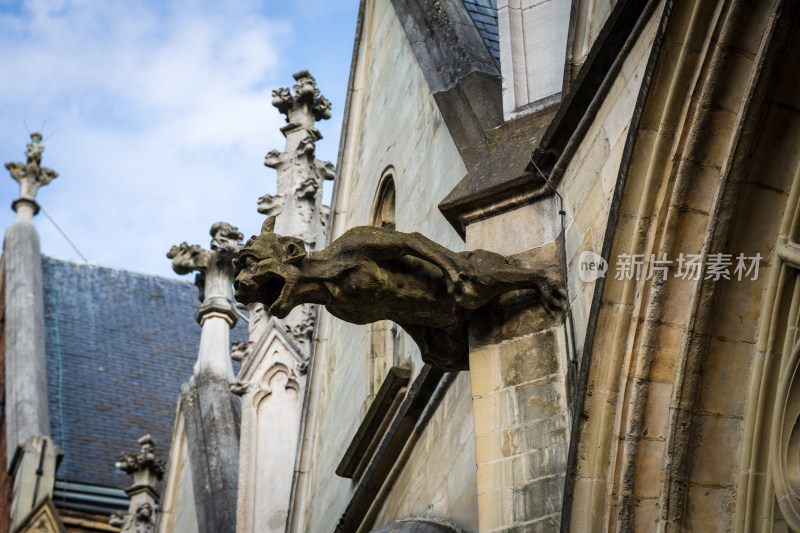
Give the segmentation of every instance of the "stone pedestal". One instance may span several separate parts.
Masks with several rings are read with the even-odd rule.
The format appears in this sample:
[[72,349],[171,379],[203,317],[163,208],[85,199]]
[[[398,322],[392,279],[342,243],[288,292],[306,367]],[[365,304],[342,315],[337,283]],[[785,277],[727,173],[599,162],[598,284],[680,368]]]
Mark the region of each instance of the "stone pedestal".
[[205,373],[193,376],[192,384],[185,384],[181,392],[180,407],[185,427],[197,519],[200,533],[233,533],[236,528],[236,514],[240,420],[241,414],[239,398],[230,392],[230,382],[211,373]]
[[198,360],[194,369],[194,374],[199,375],[208,373],[221,377],[230,382],[234,377],[231,357],[221,357],[221,354],[228,354],[230,349],[230,331],[237,321],[237,317],[230,299],[221,297],[214,297],[206,300],[197,311],[196,318],[202,328]]
[[4,245],[6,302],[5,322],[6,342],[6,410],[7,464],[10,464],[18,448],[34,435],[49,436],[45,347],[44,311],[40,246],[38,234],[32,221],[34,206],[28,202],[17,202],[17,220],[7,231]]

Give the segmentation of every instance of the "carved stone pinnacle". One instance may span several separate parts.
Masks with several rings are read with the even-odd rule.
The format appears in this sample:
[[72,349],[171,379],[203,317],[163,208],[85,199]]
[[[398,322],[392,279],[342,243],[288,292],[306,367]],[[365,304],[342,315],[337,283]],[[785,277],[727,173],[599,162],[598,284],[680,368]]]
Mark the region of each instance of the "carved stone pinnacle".
[[127,512],[115,512],[109,519],[109,524],[120,528],[120,533],[153,533],[156,519],[155,512],[155,504],[158,497],[157,482],[162,479],[165,469],[165,459],[156,456],[156,443],[150,435],[146,435],[137,440],[141,447],[138,453],[126,453],[121,455],[116,466],[125,472],[133,476],[133,485],[125,489],[126,493],[132,498]]

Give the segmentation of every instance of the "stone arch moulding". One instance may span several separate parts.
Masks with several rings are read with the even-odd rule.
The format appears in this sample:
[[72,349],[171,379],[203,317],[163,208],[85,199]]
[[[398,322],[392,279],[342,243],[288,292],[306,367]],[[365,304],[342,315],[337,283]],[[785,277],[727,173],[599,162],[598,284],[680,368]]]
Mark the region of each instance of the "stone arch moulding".
[[380,227],[386,227],[390,229],[396,229],[396,172],[393,166],[389,165],[383,171],[374,197],[370,214],[370,225]]
[[[369,381],[367,386],[369,404],[379,389],[391,367],[399,365],[398,354],[400,330],[396,324],[387,320],[383,320],[368,325],[367,363],[368,367],[367,375]],[[387,165],[381,173],[371,207],[369,223],[373,226],[391,229],[396,229],[397,222],[396,213],[396,169],[391,165]]]
[[[797,110],[800,105],[795,83],[786,83],[785,78],[776,74],[765,103],[778,109],[766,115],[763,128],[759,131],[760,145],[769,146],[768,160],[776,163],[757,170],[779,184],[784,179],[790,186],[785,210],[782,215],[770,259],[770,267],[759,315],[759,323],[745,411],[738,484],[736,494],[736,532],[791,530],[800,531],[800,374],[800,336],[797,329],[800,324],[800,114]],[[800,59],[800,22],[797,17],[800,5],[786,4],[782,17],[776,17],[775,47],[781,46],[782,54],[776,54],[775,72],[784,73],[784,65]]]
[[[770,473],[772,477],[775,496],[784,518],[793,530],[800,530],[800,382],[797,378],[798,369],[800,369],[800,342],[794,346],[788,359],[782,366],[776,394],[775,411],[773,415],[770,442]],[[790,322],[796,322],[797,314],[797,299],[793,300]]]
[[284,374],[286,382],[283,385],[286,390],[292,390],[298,395],[300,388],[294,372],[282,363],[276,363],[265,372],[257,391],[253,397],[253,406],[258,410],[263,402],[273,395],[273,384],[278,374]]
[[797,338],[800,321],[800,252],[800,181],[800,166],[796,171],[774,256],[775,265],[767,283],[767,290],[761,310],[762,324],[756,342],[756,353],[751,372],[750,394],[746,410],[741,470],[737,500],[736,531],[743,532],[761,530],[769,523],[784,521],[793,531],[800,531],[800,375],[800,343]]

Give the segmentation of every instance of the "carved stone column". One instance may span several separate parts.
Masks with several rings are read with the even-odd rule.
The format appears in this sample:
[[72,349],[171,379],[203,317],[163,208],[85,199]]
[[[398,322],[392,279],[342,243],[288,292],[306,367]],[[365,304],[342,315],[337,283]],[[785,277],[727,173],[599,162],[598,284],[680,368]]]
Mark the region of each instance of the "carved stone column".
[[15,526],[41,501],[52,493],[57,457],[61,453],[49,437],[49,421],[46,371],[44,313],[41,259],[39,237],[32,218],[40,210],[35,198],[38,189],[58,176],[53,170],[40,166],[44,148],[41,143],[42,137],[39,133],[33,133],[26,149],[27,163],[6,163],[6,167],[20,186],[20,196],[11,203],[18,216],[13,225],[7,229],[4,244],[6,301],[5,306],[5,412],[7,447],[7,464],[14,477],[15,495],[12,512]]
[[[242,368],[232,389],[242,396],[242,439],[237,526],[237,532],[284,532],[288,510],[299,430],[302,393],[317,311],[313,305],[299,306],[283,319],[269,316],[262,304],[248,305],[250,316],[249,342],[236,347],[236,355],[242,362]],[[314,126],[316,121],[330,118],[330,104],[320,93],[313,78],[305,69],[293,75],[296,81],[292,91],[284,87],[273,92],[272,104],[286,116],[287,123],[281,130],[287,140],[284,152],[273,150],[266,157],[265,165],[277,170],[277,195],[264,195],[258,202],[258,212],[275,217],[277,231],[302,239],[309,250],[322,249],[325,244],[328,209],[321,204],[322,183],[334,177],[333,164],[315,158],[315,144],[322,136]]]
[[156,506],[159,496],[159,492],[155,486],[162,477],[165,469],[165,460],[156,455],[156,443],[150,435],[146,435],[137,440],[141,446],[139,453],[126,453],[121,455],[115,466],[133,476],[133,484],[124,490],[131,498],[128,513],[120,512],[114,513],[109,520],[110,524],[121,528],[119,533],[154,533],[156,521]]
[[195,282],[199,289],[201,303],[195,317],[202,327],[199,351],[192,378],[181,389],[180,408],[185,427],[196,510],[200,532],[216,533],[233,532],[235,527],[238,469],[240,414],[240,399],[230,392],[230,383],[234,379],[230,350],[230,330],[235,324],[237,317],[232,302],[233,257],[243,236],[236,228],[222,221],[213,225],[210,232],[212,237],[210,250],[185,243],[173,247],[167,255],[172,261],[173,268],[178,275],[198,271]]

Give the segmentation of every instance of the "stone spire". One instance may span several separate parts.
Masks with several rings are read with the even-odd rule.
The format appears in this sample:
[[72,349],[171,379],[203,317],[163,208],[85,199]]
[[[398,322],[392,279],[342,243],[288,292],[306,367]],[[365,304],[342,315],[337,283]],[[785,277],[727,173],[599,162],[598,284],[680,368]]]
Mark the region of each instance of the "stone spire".
[[205,372],[210,372],[231,382],[234,378],[230,355],[229,331],[236,324],[237,316],[232,303],[233,257],[240,247],[239,243],[243,237],[236,227],[224,222],[218,222],[211,227],[210,233],[212,237],[210,250],[203,249],[198,245],[189,245],[185,242],[171,248],[167,255],[172,261],[173,270],[180,275],[185,275],[197,270],[195,282],[200,290],[200,298],[201,304],[196,314],[196,319],[202,328],[200,349],[194,371],[195,376]]
[[218,222],[211,227],[210,233],[212,237],[210,250],[185,243],[172,247],[168,254],[175,272],[182,275],[197,271],[195,283],[200,288],[200,304],[195,316],[202,329],[199,351],[192,378],[182,386],[179,406],[184,422],[199,533],[234,533],[235,525],[238,478],[239,438],[241,410],[240,399],[229,390],[234,377],[230,353],[230,330],[236,323],[237,315],[232,303],[233,259],[243,237],[236,227],[224,222]]
[[44,149],[40,133],[33,133],[26,149],[27,163],[6,163],[6,167],[20,186],[20,197],[12,202],[12,208],[18,213],[14,224],[7,229],[3,248],[5,271],[5,412],[7,447],[7,463],[14,477],[14,489],[16,496],[13,509],[14,524],[18,524],[38,502],[52,494],[56,460],[60,452],[57,447],[49,438],[49,425],[46,372],[44,311],[41,258],[39,236],[32,219],[39,209],[35,199],[38,189],[56,177],[57,173],[40,165]]
[[[316,311],[313,305],[299,306],[283,319],[267,315],[261,303],[247,305],[250,317],[248,342],[236,346],[235,355],[243,364],[232,389],[242,396],[242,422],[237,532],[283,533],[288,513],[299,431],[302,394],[315,324]],[[295,74],[294,94],[288,87],[273,91],[272,105],[286,116],[287,123],[281,130],[287,140],[284,152],[273,150],[266,157],[265,165],[277,170],[277,194],[263,196],[258,203],[258,212],[271,216],[275,231],[301,239],[308,251],[325,248],[328,208],[321,204],[323,182],[334,177],[334,165],[315,158],[315,143],[323,137],[315,127],[316,121],[330,118],[330,104],[320,93],[313,78],[305,69]]]
[[139,453],[125,453],[120,456],[115,466],[133,477],[133,484],[124,490],[131,498],[128,513],[119,512],[112,515],[109,521],[110,525],[120,527],[120,533],[155,533],[156,515],[156,505],[159,495],[156,485],[162,478],[165,468],[165,460],[157,456],[155,440],[149,435],[145,435],[138,440],[141,447]]
[[[277,170],[277,195],[264,195],[258,202],[258,211],[269,216],[277,216],[275,231],[283,235],[298,237],[304,241],[308,250],[317,250],[324,247],[328,214],[328,208],[321,204],[322,183],[326,180],[333,180],[335,173],[333,165],[315,158],[315,143],[323,137],[314,125],[316,121],[331,118],[330,103],[320,92],[313,77],[306,69],[293,74],[296,81],[293,96],[289,88],[281,88],[273,91],[272,105],[285,115],[287,123],[281,130],[286,139],[285,151],[273,150],[266,155],[265,165]],[[300,348],[308,354],[315,314],[312,306],[302,306],[283,321],[286,328]]]

